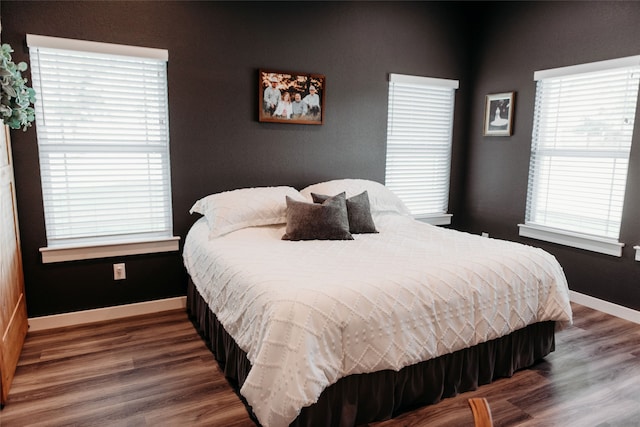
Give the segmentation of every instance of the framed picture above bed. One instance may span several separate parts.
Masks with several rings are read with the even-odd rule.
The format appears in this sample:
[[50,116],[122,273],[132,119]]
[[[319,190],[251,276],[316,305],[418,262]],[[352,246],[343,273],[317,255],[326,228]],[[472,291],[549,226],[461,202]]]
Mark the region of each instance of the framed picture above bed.
[[303,124],[314,124],[319,125],[324,123],[326,79],[324,75],[294,72],[267,70],[260,69],[259,74],[258,88],[259,98],[259,122],[268,122]]
[[514,92],[504,92],[506,93],[490,94],[486,96],[484,120],[484,136],[512,136],[512,131],[514,100]]

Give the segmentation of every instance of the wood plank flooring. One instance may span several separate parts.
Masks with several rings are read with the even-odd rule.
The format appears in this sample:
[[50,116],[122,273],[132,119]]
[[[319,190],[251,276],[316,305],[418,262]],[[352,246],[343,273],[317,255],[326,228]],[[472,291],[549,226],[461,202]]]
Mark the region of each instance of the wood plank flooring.
[[[224,378],[215,360],[182,310],[58,330],[30,333],[27,338],[6,407],[0,412],[0,426],[209,426],[252,427],[256,425],[249,417],[243,404]],[[481,388],[399,416],[392,420],[369,424],[370,427],[425,426],[473,426],[473,418],[467,400],[472,397],[484,397],[489,401],[495,426],[621,426],[640,426],[640,326],[578,305],[574,305],[574,326],[557,334],[556,351],[534,367]]]

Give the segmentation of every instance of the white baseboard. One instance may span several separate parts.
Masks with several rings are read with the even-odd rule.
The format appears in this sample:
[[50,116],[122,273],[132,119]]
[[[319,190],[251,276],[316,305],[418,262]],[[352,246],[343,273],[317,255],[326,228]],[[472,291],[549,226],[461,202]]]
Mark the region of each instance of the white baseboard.
[[583,294],[573,291],[569,291],[571,301],[584,306],[609,314],[635,323],[640,324],[640,311],[635,310],[603,300]]
[[[29,318],[29,331],[36,331],[91,323],[165,311],[186,308],[186,296],[158,300],[82,311],[39,317]],[[635,323],[640,324],[640,311],[635,310],[583,294],[573,291],[569,291],[571,301]]]
[[38,331],[56,328],[80,325],[84,324],[116,319],[165,311],[186,308],[186,296],[163,299],[96,309],[45,316],[29,318],[29,331]]

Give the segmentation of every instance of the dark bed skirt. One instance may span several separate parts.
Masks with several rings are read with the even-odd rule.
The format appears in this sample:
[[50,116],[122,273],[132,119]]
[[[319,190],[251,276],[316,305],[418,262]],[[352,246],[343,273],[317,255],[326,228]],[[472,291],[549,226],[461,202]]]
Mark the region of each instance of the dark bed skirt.
[[[418,407],[436,403],[443,398],[454,396],[459,393],[476,389],[480,385],[487,384],[500,377],[511,377],[515,371],[532,365],[555,349],[554,322],[549,321],[534,324],[497,339],[395,371],[388,370],[367,374],[357,374],[346,377],[325,389],[316,403],[303,409],[291,426],[353,426],[369,422],[389,419],[401,413]],[[187,295],[187,311],[196,328],[208,345],[229,381],[238,390],[242,386],[251,367],[244,351],[240,349],[218,321],[191,281],[189,281]]]

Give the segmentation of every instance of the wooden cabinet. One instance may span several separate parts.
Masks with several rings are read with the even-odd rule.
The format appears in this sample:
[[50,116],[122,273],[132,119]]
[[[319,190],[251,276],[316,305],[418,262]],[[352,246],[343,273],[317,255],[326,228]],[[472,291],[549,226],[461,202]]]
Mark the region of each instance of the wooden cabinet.
[[24,283],[15,196],[14,177],[10,141],[8,127],[2,126],[0,130],[0,213],[1,217],[0,228],[0,333],[1,337],[0,348],[0,383],[1,387],[0,406],[4,406],[6,402],[12,380],[28,328],[26,305],[24,290]]

